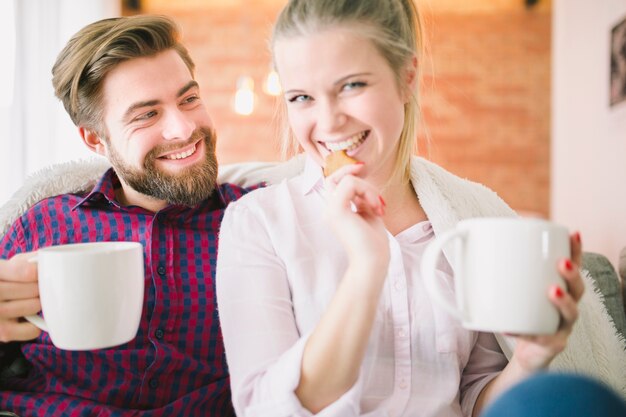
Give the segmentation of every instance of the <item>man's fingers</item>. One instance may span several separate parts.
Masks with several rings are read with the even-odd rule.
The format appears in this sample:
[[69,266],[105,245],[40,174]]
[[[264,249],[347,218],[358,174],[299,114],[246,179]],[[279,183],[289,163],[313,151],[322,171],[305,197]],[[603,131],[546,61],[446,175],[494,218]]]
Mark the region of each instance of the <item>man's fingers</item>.
[[7,301],[35,298],[39,298],[39,288],[37,282],[29,282],[25,283],[13,282],[6,282],[0,281],[0,302]]
[[34,339],[40,335],[41,330],[29,322],[16,322],[0,322],[0,342],[6,343],[13,341],[26,341]]
[[37,282],[37,267],[36,263],[28,261],[36,255],[33,253],[22,253],[15,256],[8,260],[0,260],[0,281],[27,282]]
[[30,298],[32,299],[16,300],[8,301],[0,303],[0,318],[5,319],[14,319],[22,317],[28,315],[32,315],[36,314],[41,310],[41,306],[39,298]]

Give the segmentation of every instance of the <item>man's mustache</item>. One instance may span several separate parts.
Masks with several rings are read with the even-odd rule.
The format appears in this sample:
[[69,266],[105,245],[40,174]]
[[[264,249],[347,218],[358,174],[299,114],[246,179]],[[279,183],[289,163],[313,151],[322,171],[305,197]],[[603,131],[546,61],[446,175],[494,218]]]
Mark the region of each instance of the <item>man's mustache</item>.
[[197,128],[189,138],[183,142],[178,142],[174,144],[159,145],[148,152],[145,159],[147,161],[158,159],[158,155],[172,152],[186,147],[201,140],[207,141],[208,138],[211,142],[215,142],[216,134],[214,129],[204,128]]

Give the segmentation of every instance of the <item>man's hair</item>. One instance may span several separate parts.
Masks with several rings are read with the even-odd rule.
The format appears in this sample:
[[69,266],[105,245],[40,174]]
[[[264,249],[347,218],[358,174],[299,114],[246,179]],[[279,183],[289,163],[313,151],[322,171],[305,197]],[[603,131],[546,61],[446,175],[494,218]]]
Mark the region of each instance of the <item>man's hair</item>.
[[102,85],[108,73],[121,63],[134,58],[153,56],[169,49],[174,49],[185,63],[193,77],[195,66],[187,50],[180,42],[180,32],[176,24],[170,18],[163,16],[139,15],[130,17],[121,17],[101,20],[88,25],[75,34],[60,53],[52,69],[52,80],[56,96],[60,99],[75,125],[90,128],[102,134],[104,131]]

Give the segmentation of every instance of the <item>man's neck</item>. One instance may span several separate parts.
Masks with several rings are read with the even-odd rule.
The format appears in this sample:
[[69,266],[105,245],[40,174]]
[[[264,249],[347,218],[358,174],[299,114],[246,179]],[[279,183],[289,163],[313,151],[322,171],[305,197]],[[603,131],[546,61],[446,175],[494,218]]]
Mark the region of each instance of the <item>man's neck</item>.
[[133,189],[122,181],[121,182],[121,187],[116,189],[115,192],[116,198],[120,205],[125,206],[138,206],[156,213],[164,208],[169,204],[163,200],[159,200],[141,193]]

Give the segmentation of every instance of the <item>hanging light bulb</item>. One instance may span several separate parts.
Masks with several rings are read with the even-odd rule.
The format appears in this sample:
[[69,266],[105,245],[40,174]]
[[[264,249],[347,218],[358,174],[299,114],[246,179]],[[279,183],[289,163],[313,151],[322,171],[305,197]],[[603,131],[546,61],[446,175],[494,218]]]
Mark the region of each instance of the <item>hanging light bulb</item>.
[[237,82],[237,89],[234,100],[234,109],[237,114],[249,116],[253,112],[255,99],[254,94],[254,80],[248,76],[240,76]]
[[276,71],[270,70],[265,80],[264,85],[264,92],[269,95],[276,96],[280,94],[282,89],[280,84],[279,77]]

